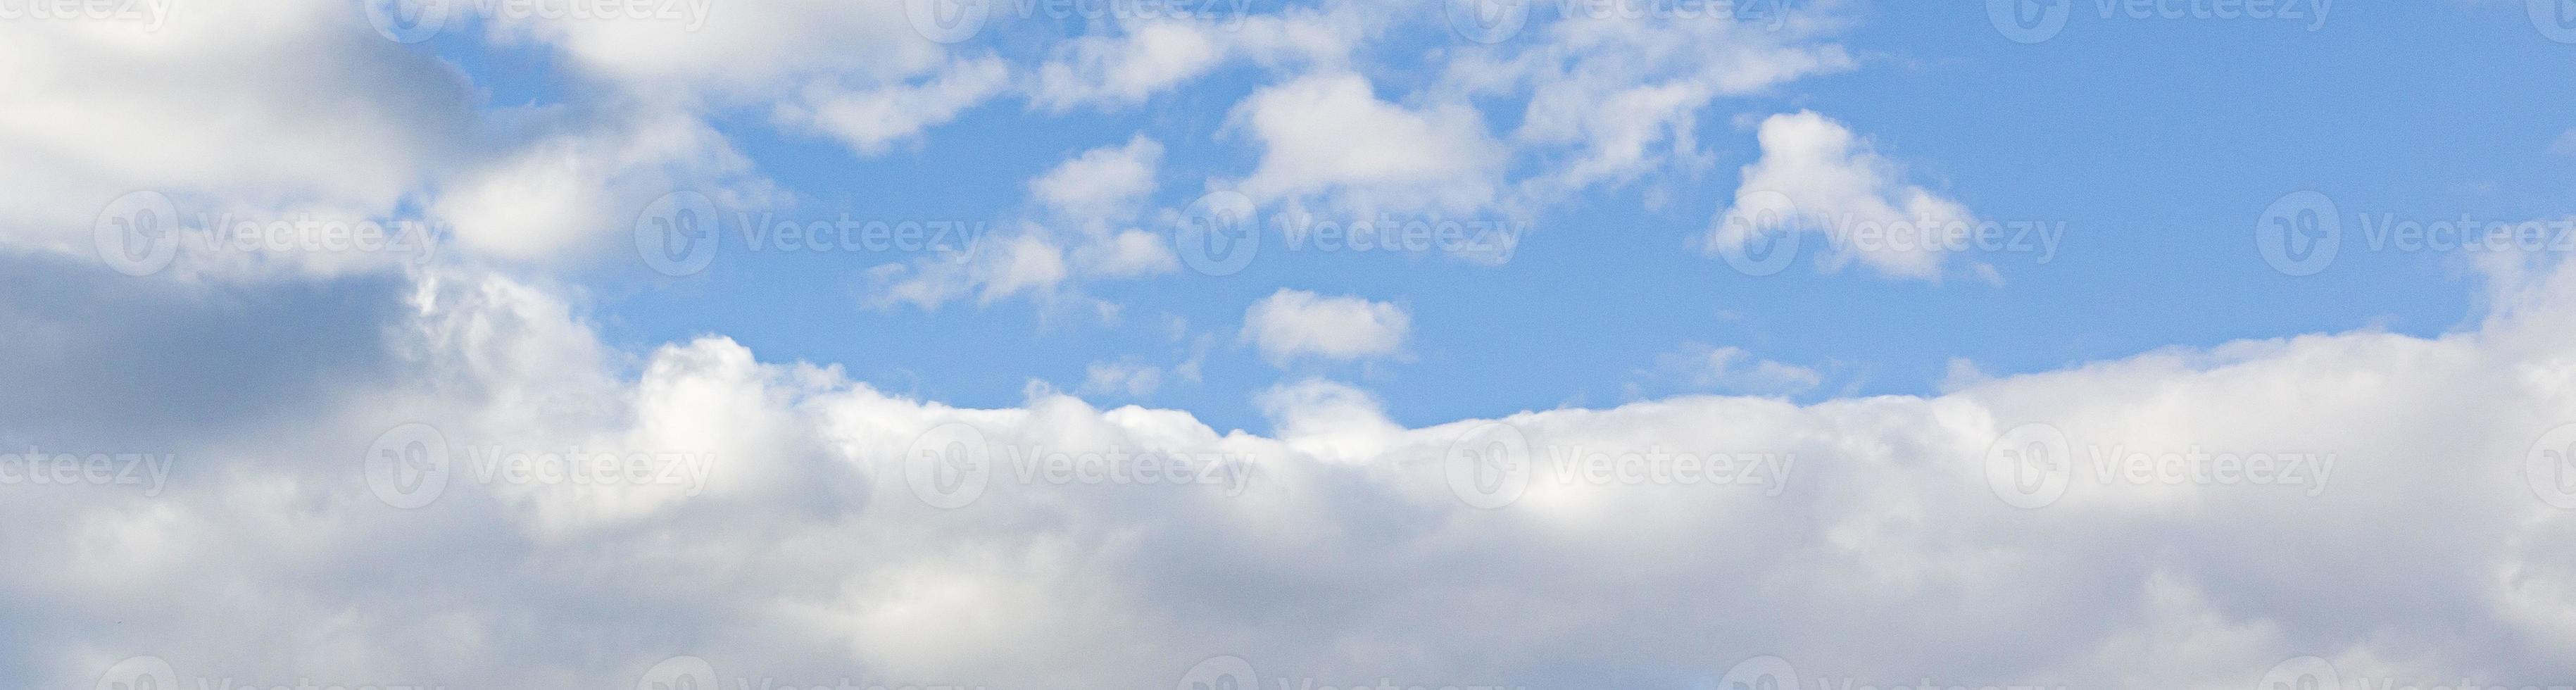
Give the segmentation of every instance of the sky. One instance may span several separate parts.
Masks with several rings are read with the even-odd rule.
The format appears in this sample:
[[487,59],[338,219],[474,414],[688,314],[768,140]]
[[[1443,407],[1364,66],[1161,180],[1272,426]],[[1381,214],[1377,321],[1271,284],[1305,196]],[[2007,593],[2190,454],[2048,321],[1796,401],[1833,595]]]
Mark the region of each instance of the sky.
[[772,687],[1444,690],[1451,688],[2569,688],[2576,675],[2576,270],[2576,4],[2558,0],[2003,0],[1923,3],[1846,0],[294,0],[0,0],[0,391],[0,684],[24,687]]

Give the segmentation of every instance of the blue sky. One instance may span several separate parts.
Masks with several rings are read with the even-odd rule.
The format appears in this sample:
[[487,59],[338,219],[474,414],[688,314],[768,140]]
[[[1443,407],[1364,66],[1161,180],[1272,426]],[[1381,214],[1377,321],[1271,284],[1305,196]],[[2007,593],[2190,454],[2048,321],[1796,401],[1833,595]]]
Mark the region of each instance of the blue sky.
[[[923,308],[869,308],[864,270],[909,256],[727,252],[707,273],[670,280],[611,262],[584,274],[603,333],[630,348],[718,332],[780,357],[839,364],[860,380],[966,405],[1009,405],[1033,378],[1073,390],[1093,361],[1179,362],[1207,337],[1204,380],[1098,400],[1188,408],[1217,426],[1261,429],[1252,394],[1280,380],[1316,374],[1364,380],[1407,423],[1703,391],[1657,363],[1692,344],[1732,348],[1823,373],[1822,384],[1791,396],[1937,393],[1955,359],[1989,374],[2025,373],[2156,349],[2364,327],[2433,335],[2474,319],[2472,279],[2458,254],[2371,252],[2345,257],[2324,275],[2289,277],[2270,269],[2252,247],[2254,220],[2282,193],[2319,189],[2351,209],[2413,217],[2538,217],[2562,212],[2576,158],[2550,150],[2569,124],[2545,95],[2576,74],[2562,47],[2534,30],[2517,3],[2439,3],[2330,8],[2322,22],[2104,17],[2082,2],[2062,33],[2036,45],[2011,42],[1977,8],[1914,4],[1791,8],[1848,23],[1831,34],[1857,57],[1854,68],[1713,101],[1694,123],[1700,159],[1538,206],[1519,251],[1500,266],[1435,256],[1269,253],[1243,274],[1213,277],[1187,272],[1083,287],[1120,308],[1115,323],[1057,313],[1027,298]],[[1147,133],[1168,148],[1151,202],[1182,208],[1214,177],[1242,176],[1260,152],[1226,122],[1229,109],[1276,73],[1236,63],[1133,105],[1052,113],[1012,96],[992,98],[886,152],[862,156],[814,132],[781,131],[759,107],[718,113],[715,126],[797,202],[789,217],[939,219],[1005,224],[1028,206],[1028,181],[1077,153]],[[1991,258],[2001,286],[1953,275],[1937,283],[1802,266],[1773,276],[1743,276],[1690,244],[1730,202],[1739,168],[1759,155],[1748,122],[1804,109],[1837,118],[1920,183],[1988,217],[2064,224],[2063,246],[2053,255],[2006,251]],[[1402,358],[1269,367],[1238,336],[1244,306],[1281,287],[1401,303],[1417,317]],[[564,102],[578,88],[539,50],[449,35],[434,43],[499,104]],[[1427,71],[1403,56],[1475,49],[1438,28],[1404,26],[1372,48],[1378,96],[1396,100]],[[965,46],[1031,54],[1031,41],[1082,26],[1002,17]],[[1478,102],[1504,130],[1527,97]],[[1174,342],[1170,319],[1186,319],[1187,335]]]

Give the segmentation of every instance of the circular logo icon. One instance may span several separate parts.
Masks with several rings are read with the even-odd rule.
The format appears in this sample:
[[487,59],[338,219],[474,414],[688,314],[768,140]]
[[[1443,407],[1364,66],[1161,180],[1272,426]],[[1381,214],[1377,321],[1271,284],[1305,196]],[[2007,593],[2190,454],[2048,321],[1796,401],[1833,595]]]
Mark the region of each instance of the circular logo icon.
[[2267,208],[2255,228],[2257,248],[2265,260],[2278,272],[2295,277],[2313,275],[2322,271],[2332,263],[2339,249],[2341,233],[2337,208],[2330,198],[2317,191],[2299,191],[2283,196]]
[[417,509],[430,504],[442,494],[451,473],[451,458],[445,437],[437,428],[425,423],[413,422],[400,425],[381,433],[368,448],[364,460],[364,470],[369,487],[380,500],[397,509]]
[[380,35],[397,43],[412,44],[428,40],[440,33],[448,19],[448,0],[363,0],[368,18]]
[[1994,493],[2012,506],[2028,509],[2048,506],[2060,499],[2070,486],[2075,464],[2068,437],[2062,430],[2048,423],[2033,422],[2016,426],[2000,435],[1989,445],[1985,457],[1987,479]]
[[2576,44],[2576,0],[2527,0],[2527,8],[2533,24],[2548,39],[2561,43]]
[[174,667],[165,660],[155,656],[136,656],[120,661],[105,672],[95,686],[95,690],[182,690]]
[[635,684],[635,690],[721,690],[720,682],[711,664],[699,657],[683,655],[669,658],[648,669]]
[[1176,226],[1174,236],[1177,252],[1191,269],[1204,275],[1218,277],[1235,274],[1248,267],[1259,250],[1261,242],[1260,224],[1255,205],[1248,196],[1235,191],[1215,191],[1202,196],[1185,209]]
[[2073,0],[1986,0],[1990,23],[2007,39],[2023,44],[2036,44],[2053,38],[2063,30],[2072,14]]
[[972,503],[985,491],[992,469],[990,448],[982,432],[974,426],[963,422],[950,422],[935,427],[919,435],[906,451],[904,473],[912,492],[927,505],[940,509],[956,509]]
[[1789,267],[1799,252],[1804,220],[1795,203],[1786,194],[1768,190],[1756,190],[1739,195],[1735,204],[1720,217],[1711,237],[1713,247],[1729,265],[1740,273],[1757,277],[1776,274]]
[[2558,426],[2544,433],[2527,449],[2526,464],[2526,479],[2538,498],[2555,508],[2576,510],[2576,422]]
[[1524,495],[1535,472],[1532,447],[1525,432],[1515,425],[1497,421],[1476,427],[1463,434],[1451,444],[1444,457],[1444,470],[1449,487],[1460,500],[1471,507],[1486,510],[1496,509],[1512,504]]
[[1737,664],[1724,675],[1718,687],[1719,690],[1794,690],[1799,687],[1797,672],[1789,662],[1777,656],[1765,655],[1751,658]]
[[916,32],[928,40],[944,44],[960,43],[974,37],[984,26],[990,13],[990,0],[904,0],[906,15]]
[[1531,0],[1445,0],[1445,13],[1453,31],[1461,38],[1483,44],[1496,44],[1515,37],[1528,24]]
[[666,194],[649,204],[636,220],[633,229],[637,249],[644,262],[655,271],[673,277],[692,275],[705,269],[713,260],[718,242],[718,214],[712,201],[704,193],[683,190]]
[[1182,675],[1174,690],[1258,690],[1259,686],[1255,671],[1247,661],[1238,657],[1228,655],[1209,658],[1195,665]]
[[112,269],[128,276],[145,276],[164,270],[172,263],[179,245],[178,224],[179,216],[171,199],[158,191],[137,191],[120,196],[102,209],[93,226],[95,243],[99,256]]
[[2314,656],[2303,656],[2283,661],[2268,671],[2258,684],[2256,690],[2341,690],[2339,674],[2329,661]]

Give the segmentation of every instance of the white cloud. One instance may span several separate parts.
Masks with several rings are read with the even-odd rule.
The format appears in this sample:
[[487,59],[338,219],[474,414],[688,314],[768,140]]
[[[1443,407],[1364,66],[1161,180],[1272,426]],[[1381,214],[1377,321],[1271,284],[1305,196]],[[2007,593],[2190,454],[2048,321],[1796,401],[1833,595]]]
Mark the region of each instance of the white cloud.
[[1133,104],[1213,70],[1227,54],[1226,38],[1217,24],[1193,21],[1158,21],[1131,26],[1122,37],[1086,36],[1075,38],[1056,50],[1058,57],[1041,66],[1033,101],[1048,108],[1062,110],[1086,103],[1113,105]]
[[1241,339],[1254,344],[1264,357],[1281,366],[1299,358],[1310,357],[1331,360],[1352,360],[1389,357],[1400,353],[1410,334],[1411,316],[1402,306],[1351,296],[1326,297],[1310,291],[1282,289],[1252,305],[1246,313]]
[[391,213],[408,192],[461,158],[456,142],[469,139],[478,98],[460,74],[431,56],[412,54],[377,36],[350,8],[330,3],[266,4],[186,3],[158,21],[52,20],[23,17],[0,22],[0,62],[15,66],[0,74],[0,170],[0,243],[95,257],[88,234],[92,223],[111,201],[133,191],[157,191],[182,201],[184,215],[221,210],[264,216],[321,206],[375,218]]
[[1535,25],[1519,38],[1493,46],[1458,51],[1446,67],[1443,87],[1478,95],[1527,94],[1528,100],[1510,137],[1518,148],[1546,156],[1545,170],[1520,181],[1520,189],[1543,200],[1557,200],[1599,184],[1628,182],[1651,170],[1678,164],[1690,169],[1706,158],[1694,138],[1699,114],[1719,98],[1749,95],[1808,76],[1851,70],[1857,63],[1843,48],[1822,38],[1835,27],[1830,6],[1799,7],[1779,24],[1714,20],[1653,21],[1641,18],[1581,17]]
[[[2560,335],[2576,318],[2576,274],[2498,291],[2518,297],[2477,329],[2433,339],[2364,331],[2178,350],[1982,382],[1940,397],[1884,396],[1799,405],[1757,398],[1689,397],[1408,428],[1363,390],[1328,381],[1293,382],[1261,396],[1274,433],[1216,432],[1183,411],[1108,408],[1040,392],[1018,408],[964,409],[887,395],[820,367],[765,363],[720,336],[657,348],[630,369],[546,292],[483,275],[434,273],[413,286],[359,293],[397,302],[388,322],[350,328],[356,359],[324,372],[282,368],[217,377],[231,386],[321,385],[313,404],[160,435],[149,444],[186,460],[157,497],[114,486],[0,485],[0,533],[18,554],[0,565],[32,609],[9,624],[25,640],[6,672],[32,686],[83,685],[127,655],[154,654],[193,676],[516,687],[622,687],[671,654],[703,656],[726,676],[1026,687],[1162,686],[1210,655],[1239,655],[1265,676],[1551,686],[1593,676],[1603,658],[1705,684],[1745,657],[1777,653],[1811,676],[2096,687],[2234,687],[2292,656],[2322,655],[2350,674],[2388,674],[2408,683],[2467,675],[2513,685],[2554,677],[2576,607],[2557,584],[2576,569],[2576,515],[2539,503],[2522,464],[2539,433],[2576,415],[2576,358]],[[708,452],[717,460],[704,488],[452,481],[438,502],[409,512],[380,504],[354,469],[376,433],[405,421],[430,421],[455,445]],[[2337,454],[2321,493],[2294,486],[2079,482],[2047,508],[2015,509],[1989,488],[1984,456],[1999,432],[2035,420],[2063,429],[2087,478],[2093,449]],[[1794,454],[1777,487],[1557,482],[1553,462],[1567,452]],[[1245,486],[1019,482],[1011,457],[1045,452],[1175,452],[1236,459],[1252,469]],[[167,391],[169,380],[105,378],[141,353],[115,350],[10,395],[10,442],[89,450],[144,431],[85,437],[80,415],[43,412],[26,401]],[[994,452],[994,473],[972,504],[941,511],[913,495],[904,460],[918,437],[951,421],[971,425]],[[1525,434],[1539,475],[1512,505],[1486,511],[1463,504],[1445,469],[1453,445],[1496,420]],[[75,338],[98,321],[11,312],[12,327]],[[110,291],[47,291],[48,314],[94,311]],[[191,327],[213,342],[279,325],[216,318]],[[46,361],[46,345],[9,340],[5,368]],[[228,296],[255,303],[295,299],[283,288]],[[2408,554],[2353,568],[2353,554]]]
[[1134,214],[1136,205],[1144,201],[1157,187],[1156,176],[1164,156],[1164,146],[1140,133],[1124,145],[1100,147],[1086,151],[1048,171],[1029,184],[1036,199],[1060,213],[1081,217],[1122,217]]
[[789,124],[810,127],[835,137],[862,155],[875,155],[889,150],[894,144],[917,137],[930,127],[948,122],[964,110],[1004,91],[1008,83],[1008,65],[996,57],[956,60],[925,80],[857,89],[822,83],[804,89],[799,99],[779,104],[778,119]]
[[[1874,152],[1870,145],[1839,123],[1809,110],[1793,114],[1772,115],[1761,123],[1758,134],[1762,157],[1741,169],[1741,180],[1734,196],[1740,201],[1766,192],[1785,196],[1794,206],[1801,231],[1821,234],[1807,243],[1828,244],[1821,239],[1864,226],[1943,228],[1976,221],[1964,205],[1906,181],[1902,166]],[[1822,254],[1829,269],[1837,269],[1854,259],[1886,276],[1937,280],[1951,244],[1924,241],[1921,233],[1889,232],[1876,241],[1854,231],[1846,250]],[[1756,212],[1739,204],[1720,214],[1707,240],[1714,247],[1741,246],[1760,222],[1745,216]]]
[[1480,114],[1462,103],[1436,104],[1416,109],[1377,99],[1367,78],[1353,73],[1311,75],[1260,89],[1237,106],[1229,119],[1263,146],[1258,168],[1238,183],[1239,190],[1262,203],[1323,198],[1345,210],[1365,215],[1381,209],[1467,212],[1494,204],[1505,152],[1488,134]]

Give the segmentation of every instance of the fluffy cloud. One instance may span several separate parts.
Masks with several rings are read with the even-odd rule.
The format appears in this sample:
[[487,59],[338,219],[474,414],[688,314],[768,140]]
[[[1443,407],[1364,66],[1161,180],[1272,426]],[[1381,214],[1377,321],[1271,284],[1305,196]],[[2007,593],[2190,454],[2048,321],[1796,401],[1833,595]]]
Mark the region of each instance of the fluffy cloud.
[[1164,146],[1140,133],[1124,145],[1102,147],[1086,151],[1048,171],[1029,184],[1036,199],[1060,213],[1094,217],[1132,215],[1135,206],[1155,190],[1157,173],[1164,157]]
[[1353,296],[1328,297],[1304,290],[1282,289],[1250,306],[1240,338],[1255,345],[1265,358],[1283,366],[1296,359],[1310,357],[1331,360],[1351,360],[1385,357],[1400,353],[1410,335],[1411,315],[1404,307]]
[[[19,586],[0,670],[33,686],[81,686],[136,654],[164,660],[186,677],[494,687],[624,687],[675,654],[701,658],[725,678],[1009,686],[1161,686],[1213,656],[1239,656],[1262,680],[1559,686],[1612,674],[1675,687],[1717,682],[1739,660],[1777,654],[1811,680],[2241,689],[2287,658],[2316,655],[2346,674],[2417,683],[2464,676],[2513,686],[2553,678],[2576,638],[2563,580],[2576,570],[2576,515],[2543,503],[2524,470],[2536,438],[2576,415],[2576,355],[2559,336],[2576,318],[2576,276],[2559,272],[2501,290],[2498,313],[2472,330],[2430,339],[2367,331],[2169,351],[1980,383],[1939,397],[1886,396],[1797,405],[1760,398],[1690,397],[1407,427],[1364,391],[1324,380],[1289,384],[1262,396],[1272,433],[1217,432],[1181,411],[1096,407],[1041,391],[1015,409],[963,409],[885,394],[816,366],[768,363],[720,336],[663,346],[627,367],[547,292],[486,275],[434,272],[408,284],[346,284],[378,321],[348,329],[338,365],[230,370],[215,383],[312,392],[203,425],[180,402],[126,407],[140,428],[97,430],[85,414],[11,415],[5,440],[57,452],[164,452],[177,459],[167,487],[8,483],[0,531],[17,552],[0,570]],[[381,433],[413,421],[438,428],[456,460],[443,492],[417,510],[387,506],[361,470]],[[482,456],[574,448],[700,459],[703,475],[590,484],[475,473]],[[80,314],[125,292],[189,289],[174,281],[117,279],[123,290],[6,292],[0,311],[48,341],[1,340],[9,362],[40,361],[61,342],[114,339]],[[2065,434],[2072,477],[2056,500],[2022,508],[1988,463],[1997,440],[2034,421]],[[128,349],[55,364],[18,398],[153,399],[163,380],[113,377],[153,355]],[[2333,458],[2283,484],[2156,475],[2154,458],[2191,452]],[[1109,457],[1142,452],[1206,462],[1208,480],[1147,484],[1108,471]],[[1529,469],[1499,507],[1458,451],[1493,443]],[[318,324],[344,317],[292,307],[302,288],[245,290],[228,301]],[[1729,459],[1662,483],[1650,458],[1674,452]],[[277,325],[212,318],[192,327],[217,342]],[[23,257],[12,272],[107,280]],[[2105,453],[2115,469],[2146,453],[2147,479],[2094,470]],[[943,461],[984,456],[982,478]]]
[[1259,166],[1239,183],[1239,190],[1261,203],[1323,199],[1344,210],[1365,215],[1381,210],[1465,212],[1494,203],[1505,150],[1488,136],[1481,115],[1471,107],[1457,103],[1411,108],[1378,99],[1368,79],[1352,73],[1314,75],[1261,89],[1237,106],[1230,118],[1263,147]]
[[[1931,230],[1975,224],[1975,218],[1964,205],[1906,181],[1901,166],[1879,154],[1843,125],[1811,111],[1770,116],[1761,123],[1758,134],[1762,157],[1742,168],[1736,205],[1719,214],[1706,241],[1720,251],[1745,245],[1757,231],[1782,231],[1767,224],[1794,220],[1787,232],[1815,232],[1823,238],[1848,237],[1847,248],[1822,254],[1829,269],[1838,269],[1855,259],[1881,274],[1902,278],[1939,279],[1944,258],[1955,248],[1918,232],[1894,230],[1899,227]],[[1891,229],[1877,240],[1867,240],[1855,229],[1863,226]],[[1788,202],[1746,205],[1746,199],[1784,199]],[[1779,220],[1757,217],[1766,213],[1783,213],[1793,217]]]

